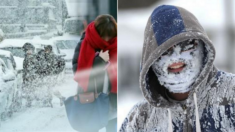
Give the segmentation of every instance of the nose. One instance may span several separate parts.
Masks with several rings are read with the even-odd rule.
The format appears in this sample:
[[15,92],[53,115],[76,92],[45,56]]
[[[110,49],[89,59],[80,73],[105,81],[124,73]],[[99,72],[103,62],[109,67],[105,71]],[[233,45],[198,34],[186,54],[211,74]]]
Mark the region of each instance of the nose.
[[180,56],[181,52],[180,51],[180,47],[175,47],[173,50],[172,57],[175,57]]

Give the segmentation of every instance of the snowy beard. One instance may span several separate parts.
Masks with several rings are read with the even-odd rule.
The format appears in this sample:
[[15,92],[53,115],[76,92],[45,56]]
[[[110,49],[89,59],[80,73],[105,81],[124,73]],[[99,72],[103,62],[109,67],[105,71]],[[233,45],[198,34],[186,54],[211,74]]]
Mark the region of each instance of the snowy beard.
[[[162,56],[162,57],[153,63],[152,68],[160,83],[162,85],[166,88],[171,92],[176,93],[184,93],[190,91],[192,88],[192,84],[193,84],[200,73],[201,67],[202,69],[204,55],[203,54],[203,46],[202,42],[199,42],[197,46],[194,50],[192,50],[181,52],[182,50],[181,46],[176,45],[173,50],[173,54],[169,55]],[[185,64],[182,71],[175,73],[169,72],[168,68],[169,68],[170,65],[175,63],[179,63],[180,62]]]

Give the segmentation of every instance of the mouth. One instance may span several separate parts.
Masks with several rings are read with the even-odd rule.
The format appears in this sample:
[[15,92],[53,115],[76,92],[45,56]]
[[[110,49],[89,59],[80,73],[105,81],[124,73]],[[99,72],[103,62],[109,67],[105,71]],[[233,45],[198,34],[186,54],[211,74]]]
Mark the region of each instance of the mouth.
[[178,63],[174,63],[168,66],[168,71],[172,73],[178,73],[182,71],[186,65],[185,63],[179,62]]

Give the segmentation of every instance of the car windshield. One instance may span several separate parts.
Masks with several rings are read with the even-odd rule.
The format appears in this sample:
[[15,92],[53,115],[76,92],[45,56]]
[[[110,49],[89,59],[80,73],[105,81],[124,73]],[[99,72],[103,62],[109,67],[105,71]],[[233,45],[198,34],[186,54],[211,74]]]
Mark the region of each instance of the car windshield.
[[76,46],[78,42],[76,41],[78,40],[58,40],[57,39],[56,44],[59,49],[75,49]]
[[0,57],[4,62],[7,66],[8,68],[9,66],[7,61],[7,57],[3,55],[0,55]]
[[24,52],[22,48],[20,47],[4,47],[6,48],[1,48],[1,49],[9,51],[14,55],[12,56],[16,56],[19,57],[24,58]]

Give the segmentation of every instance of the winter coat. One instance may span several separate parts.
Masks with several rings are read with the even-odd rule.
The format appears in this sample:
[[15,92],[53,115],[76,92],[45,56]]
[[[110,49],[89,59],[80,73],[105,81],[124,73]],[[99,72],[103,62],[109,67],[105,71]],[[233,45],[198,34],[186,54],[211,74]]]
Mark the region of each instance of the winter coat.
[[[83,89],[85,91],[87,91],[89,82],[90,72],[91,71],[94,60],[94,55],[96,54],[96,50],[108,51],[109,55],[109,60],[110,64],[107,68],[108,77],[109,77],[111,84],[111,92],[113,93],[117,93],[117,37],[112,38],[108,41],[103,40],[102,38],[97,31],[95,26],[95,22],[91,22],[87,27],[86,30],[86,34],[84,39],[81,45],[81,47],[78,60],[78,64],[74,79]],[[85,70],[86,72],[83,71]]]
[[36,60],[36,56],[34,55],[25,55],[25,57],[23,61],[23,83],[25,84],[29,84],[33,82],[31,81],[34,81],[36,77],[36,69],[35,67],[37,62]]
[[37,61],[36,66],[36,71],[38,78],[44,78],[47,74],[47,63],[45,58],[45,54],[44,50],[42,50],[38,52],[36,56]]
[[[235,132],[235,109],[234,105],[235,89],[235,75],[219,71],[213,64],[215,57],[215,50],[213,45],[195,16],[186,10],[180,7],[167,5],[163,5],[156,8],[151,15],[147,23],[144,36],[144,43],[142,55],[140,76],[139,80],[140,88],[145,98],[146,99],[134,106],[125,119],[120,129],[120,132],[199,132],[200,130],[203,132]],[[190,91],[188,99],[184,101],[173,101],[166,96],[165,92],[166,88],[159,84],[159,82],[156,76],[152,70],[151,66],[161,55],[163,53],[172,46],[188,39],[199,39],[203,41],[205,46],[205,62],[201,71],[198,77],[192,85],[193,89]]]
[[[95,79],[97,83],[97,88],[98,92],[101,92],[103,89],[103,84],[106,71],[105,68],[107,64],[107,62],[106,62],[97,54],[95,56],[94,54],[94,59],[92,68],[91,73],[90,80],[89,78],[88,92],[93,91],[94,91],[95,83]],[[76,47],[72,63],[73,63],[73,71],[76,72],[77,67],[78,63],[77,61],[78,59],[81,46],[82,42],[85,37],[85,32],[84,32],[79,42]],[[109,90],[111,88],[110,83],[110,79],[108,82],[108,86]],[[98,50],[97,50],[97,53],[100,51]],[[80,90],[79,90],[80,92],[82,91]]]
[[[103,91],[104,84],[105,74],[108,75],[106,70],[106,66],[109,64],[103,60],[98,54],[94,55],[95,58],[94,59],[92,67],[91,74],[89,81],[88,89],[87,92],[91,92],[95,90],[95,84],[97,88],[97,91],[98,93]],[[85,37],[85,31],[82,36],[80,41],[76,47],[75,52],[73,59],[73,71],[76,72],[77,65],[77,59],[79,55],[79,52],[81,45],[82,42]],[[117,94],[111,93],[109,95],[110,104],[112,108],[114,111],[117,110]],[[110,92],[111,88],[111,83],[109,79],[108,80],[108,89]],[[81,88],[79,88],[78,91],[78,93],[83,93],[83,89]],[[114,112],[112,112],[112,115],[109,115],[116,118],[117,116],[118,115],[113,115]],[[100,50],[97,50],[97,54],[99,51]],[[95,83],[96,80],[96,84]]]
[[60,73],[64,70],[65,64],[65,60],[62,58],[57,56],[53,53],[46,54],[44,50],[42,50],[38,52],[36,56],[37,62],[36,67],[38,76],[40,77],[38,78],[42,78],[49,75],[59,74]]
[[46,75],[53,75],[55,73],[57,62],[57,58],[55,57],[57,57],[54,53],[50,52],[52,53],[45,54],[45,58],[46,64],[45,66],[47,70],[46,71]]
[[74,55],[72,61],[73,73],[75,73],[77,69],[78,62],[77,61],[79,56],[79,52],[81,47],[82,42],[85,37],[85,32],[83,32],[83,33],[80,40],[77,45],[75,49]]

